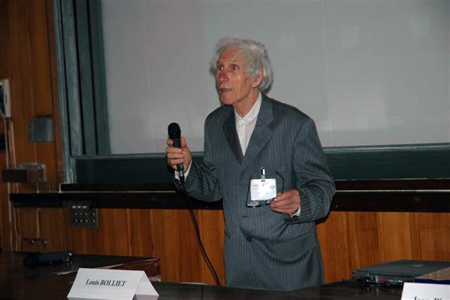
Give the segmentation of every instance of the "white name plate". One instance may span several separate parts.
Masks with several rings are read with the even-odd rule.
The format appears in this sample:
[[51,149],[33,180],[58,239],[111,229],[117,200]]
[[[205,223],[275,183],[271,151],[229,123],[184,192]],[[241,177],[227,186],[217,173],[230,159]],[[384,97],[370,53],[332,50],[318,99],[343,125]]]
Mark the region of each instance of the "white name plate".
[[92,269],[80,268],[78,272],[72,287],[67,297],[70,300],[82,300],[86,299],[95,300],[145,300],[153,300],[158,298],[158,294],[150,282],[144,271],[108,270],[110,269]]
[[450,300],[450,285],[438,284],[414,283],[406,282],[403,287],[402,300]]

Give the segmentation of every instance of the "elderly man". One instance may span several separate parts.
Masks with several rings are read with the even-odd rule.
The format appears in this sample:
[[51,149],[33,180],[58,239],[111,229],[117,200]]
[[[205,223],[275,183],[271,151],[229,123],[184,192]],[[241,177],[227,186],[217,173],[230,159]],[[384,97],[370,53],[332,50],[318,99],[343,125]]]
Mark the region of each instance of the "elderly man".
[[[315,226],[316,220],[327,216],[335,189],[313,120],[296,108],[267,97],[265,93],[273,82],[273,73],[265,45],[248,39],[223,38],[218,42],[212,62],[217,88],[222,105],[208,116],[205,122],[205,136],[203,164],[193,162],[185,138],[181,138],[181,148],[172,147],[173,141],[168,138],[166,151],[167,163],[176,170],[176,164],[183,164],[186,171],[185,191],[192,197],[205,201],[217,201],[223,198],[223,208],[225,220],[225,238],[224,249],[226,282],[228,286],[268,289],[289,290],[318,285],[324,282],[322,261]],[[278,193],[271,199],[260,201],[268,193],[275,187]],[[263,188],[266,179],[272,180],[269,190]]]

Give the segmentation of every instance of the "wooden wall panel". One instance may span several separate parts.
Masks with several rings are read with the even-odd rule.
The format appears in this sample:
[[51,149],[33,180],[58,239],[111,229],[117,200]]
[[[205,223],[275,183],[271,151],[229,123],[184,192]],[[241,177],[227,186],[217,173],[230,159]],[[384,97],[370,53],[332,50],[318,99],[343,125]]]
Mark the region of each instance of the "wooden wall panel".
[[388,261],[403,259],[434,260],[450,261],[450,215],[445,213],[387,213],[357,212],[332,212],[326,222],[318,225],[318,233],[324,258],[325,272],[327,282],[332,282],[351,277],[351,270],[358,268]]
[[[8,9],[8,0],[0,0],[0,33],[3,40],[9,40],[9,18],[7,13]],[[9,73],[9,49],[5,47],[0,50],[1,55],[2,59],[0,59],[0,79],[6,78]]]
[[[0,184],[0,246],[4,249],[11,248],[11,232],[9,222],[10,217],[8,195],[8,188],[6,184]],[[6,13],[8,6],[7,0],[0,0],[0,36],[5,40],[9,40],[9,30],[8,17]],[[7,48],[0,48],[1,57],[4,57],[0,61],[0,79],[7,78],[9,71],[9,52]],[[6,154],[3,150],[0,154],[0,166],[2,169],[6,168]],[[2,119],[0,123],[0,132],[5,133],[5,127]],[[3,179],[0,173],[1,183]]]
[[151,213],[151,228],[154,239],[154,255],[160,258],[161,268],[161,275],[163,280],[172,281],[181,281],[180,271],[181,267],[179,249],[179,244],[178,240],[179,236],[179,222],[178,218],[179,214],[178,211],[172,210],[153,210]]
[[417,223],[415,235],[417,236],[417,240],[415,240],[414,246],[420,249],[416,250],[420,253],[422,258],[427,260],[448,261],[450,260],[450,215],[445,213],[430,214],[420,213],[412,214],[412,219]]
[[42,248],[40,244],[30,244],[26,241],[39,237],[40,237],[38,223],[39,218],[38,217],[38,209],[30,209],[24,208],[16,211],[19,212],[18,219],[18,237],[20,241],[21,248],[19,249],[22,251],[33,251],[33,249],[37,249],[34,251],[42,251]]
[[200,264],[200,252],[191,220],[188,211],[182,210],[153,210],[151,214],[152,218],[152,230],[154,238],[154,255],[160,258],[161,264],[161,274],[164,280],[180,282],[201,281]]
[[[56,251],[71,251],[72,249],[71,245],[68,242],[68,225],[70,221],[69,216],[69,211],[66,209],[43,208],[39,210],[39,213],[40,238],[45,239],[47,242],[46,246],[41,248],[41,251],[47,251],[45,252]],[[31,250],[36,252],[36,249]]]
[[[377,223],[378,214],[373,212],[360,213],[350,212],[346,213],[348,220],[348,230],[347,234],[349,243],[350,253],[349,259],[350,263],[349,266],[351,270],[363,265],[371,265],[379,263],[382,261],[379,257],[380,249],[381,246],[379,241]],[[343,276],[348,279],[348,276],[342,275]]]
[[[217,274],[222,285],[225,285],[225,275],[223,251],[222,252],[224,241],[224,232],[225,230],[223,212],[221,211],[200,211],[199,225],[205,250]],[[204,259],[201,259],[202,267],[202,277],[204,282],[211,284],[215,284],[214,278]],[[216,250],[220,248],[220,252]]]
[[[332,212],[326,221],[318,225],[317,230],[322,249],[326,279],[330,282],[351,278],[351,270],[358,268],[396,259],[417,259],[450,260],[450,252],[448,240],[450,240],[450,227],[448,214],[348,212]],[[189,282],[202,282],[214,284],[213,278],[201,255],[188,212],[184,210],[130,210],[127,215],[130,255],[149,256],[147,255],[160,257],[162,277],[164,281]],[[223,253],[223,235],[224,223],[221,211],[196,211],[202,238],[206,250],[223,284],[224,280]],[[99,254],[108,254],[107,248],[102,248],[95,244],[86,243],[85,251],[91,250]],[[99,229],[89,237],[85,237],[86,241],[105,234],[105,230]],[[110,249],[109,254],[121,254],[119,244],[115,250]],[[115,235],[122,231],[110,231],[109,235]]]
[[30,59],[32,86],[32,90],[35,101],[33,101],[35,110],[35,115],[40,116],[52,115],[53,113],[51,81],[52,79],[50,75],[50,57],[48,32],[46,0],[34,0],[32,1],[26,1],[27,7],[25,11],[27,15],[29,32],[30,48]]
[[[16,228],[14,225],[18,223],[16,220],[17,218],[17,213],[12,207],[12,203],[8,199],[8,188],[7,184],[0,184],[0,224],[1,228],[0,235],[0,248],[5,250],[17,248],[16,246],[18,242],[18,235],[14,233],[16,232]],[[4,159],[5,155],[0,153],[0,159]],[[0,175],[0,183],[3,179],[1,173]],[[1,163],[0,167],[5,167]]]
[[342,273],[347,274],[351,272],[350,257],[350,250],[348,231],[348,222],[346,213],[334,213],[332,212],[326,221],[318,225],[317,228],[318,238],[322,245],[322,254],[325,276],[329,282],[331,277],[333,281],[344,279],[346,277],[342,277]]
[[[9,121],[11,124],[11,134],[14,139],[13,149],[15,156],[17,166],[24,164],[36,163],[36,149],[35,144],[28,141],[28,124],[33,119],[34,115],[35,98],[33,94],[31,61],[32,61],[29,36],[30,38],[29,26],[27,16],[27,1],[9,1],[9,19],[12,23],[10,27],[10,45],[9,43],[11,64],[10,73],[11,107],[11,117]],[[35,188],[31,185],[21,185],[20,191],[33,191]]]
[[[161,264],[161,273],[163,280],[182,282],[201,282],[214,284],[214,279],[201,253],[190,215],[187,210],[151,210],[151,228],[153,239],[154,250],[152,254],[160,258]],[[194,211],[198,222],[202,240],[206,251],[217,272],[223,283],[224,272],[223,267],[223,219],[221,211]]]
[[[187,210],[148,209],[136,210],[116,209],[118,210],[100,209],[99,214],[99,229],[77,228],[70,228],[72,250],[76,253],[91,253],[109,255],[152,256],[159,257],[161,264],[161,273],[163,280],[179,282],[202,282],[214,284],[214,279],[201,253],[190,215]],[[222,211],[195,211],[200,228],[201,236],[206,250],[223,284],[224,281],[223,256],[222,252],[223,242],[223,222]]]
[[380,257],[382,261],[391,261],[401,259],[412,259],[411,227],[409,215],[408,213],[377,213],[378,217],[378,238],[381,245]]
[[98,209],[99,221],[99,228],[84,228],[70,227],[70,234],[72,241],[72,251],[76,253],[84,253],[82,254],[97,253],[107,255],[129,255],[128,248],[129,239],[128,238],[127,217],[126,210],[122,209],[108,209],[110,210]]
[[[152,210],[139,210],[131,209],[127,211],[128,223],[129,247],[129,251],[130,255],[135,256],[146,256],[150,253],[154,253],[154,235],[152,231],[153,226],[152,223]],[[158,224],[153,224],[158,228]]]
[[[32,77],[32,92],[34,100],[34,112],[33,117],[52,117],[54,114],[53,109],[52,92],[49,43],[49,34],[50,28],[47,21],[47,13],[46,0],[36,0],[28,2],[27,17],[30,30],[30,51],[33,57],[37,57],[37,59],[31,59],[30,64]],[[36,151],[36,162],[45,165],[47,181],[43,184],[39,184],[38,187],[41,191],[50,191],[58,189],[56,171],[56,155],[54,142],[40,142],[35,143]],[[55,222],[61,216],[56,216]]]
[[94,238],[98,240],[98,247],[104,251],[104,254],[113,255],[129,255],[129,251],[128,246],[129,241],[128,237],[127,218],[126,210],[120,209],[111,209],[106,211],[102,210],[98,210],[101,217],[99,220],[99,228],[96,233]]
[[[1,0],[0,21],[0,30],[1,34],[0,45],[1,52],[0,61],[0,78],[9,78],[10,84],[12,117],[6,120],[9,143],[8,153],[2,158],[3,168],[16,168],[21,165],[41,164],[45,166],[47,181],[39,184],[31,183],[25,184],[9,183],[10,191],[15,192],[26,192],[57,191],[59,182],[56,167],[61,156],[57,154],[55,141],[35,143],[28,140],[28,128],[30,121],[38,117],[46,116],[58,120],[59,116],[52,111],[58,99],[54,90],[54,63],[52,66],[50,49],[54,44],[53,27],[49,26],[48,19],[51,15],[51,0]],[[41,209],[13,209],[9,212],[8,194],[2,194],[1,201],[2,216],[7,214],[14,216],[12,221],[2,218],[2,236],[6,232],[13,237],[14,243],[8,242],[0,245],[7,250],[38,251],[49,251],[68,248],[67,237],[64,229],[68,226],[65,210],[57,209],[53,210]],[[45,245],[38,243],[31,245],[26,242],[22,242],[22,238],[39,239],[46,239],[49,243]],[[0,190],[6,190],[8,185],[2,182]]]
[[[178,211],[178,218],[179,222],[178,233],[178,246],[177,246],[179,254],[179,265],[180,281],[191,281],[196,278],[201,277],[200,258],[200,250],[195,234],[194,228],[188,211],[184,210],[182,211]],[[198,218],[198,212],[197,214],[197,220]]]

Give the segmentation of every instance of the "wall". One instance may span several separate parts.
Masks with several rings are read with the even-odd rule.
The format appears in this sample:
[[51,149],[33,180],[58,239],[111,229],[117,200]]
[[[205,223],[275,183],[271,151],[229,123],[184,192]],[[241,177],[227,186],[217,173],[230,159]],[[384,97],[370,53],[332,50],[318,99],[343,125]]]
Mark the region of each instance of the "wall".
[[[5,122],[12,146],[10,152],[0,152],[1,168],[11,167],[33,163],[46,164],[47,182],[40,184],[7,184],[0,182],[0,247],[6,250],[41,251],[71,250],[77,253],[113,255],[160,256],[162,277],[166,281],[188,281],[214,283],[201,256],[188,212],[183,210],[159,210],[99,209],[99,229],[76,229],[69,225],[69,209],[12,209],[8,200],[8,188],[12,192],[56,191],[63,177],[61,151],[59,115],[52,21],[51,0],[0,0],[0,78],[9,78],[11,83],[12,105],[12,118]],[[327,221],[318,226],[319,239],[322,245],[327,282],[351,277],[351,269],[384,261],[405,258],[440,260],[450,260],[450,216],[442,213],[370,213],[332,212]],[[205,247],[223,282],[222,246],[223,240],[223,219],[221,211],[196,211]],[[55,141],[47,143],[28,143],[28,124],[31,119],[41,115],[52,116],[55,122]],[[45,247],[39,244],[30,245],[22,238],[44,238],[49,242]],[[1,131],[6,129],[0,124]]]
[[368,266],[378,263],[402,259],[450,261],[450,217],[448,213],[414,213],[332,212],[326,222],[318,226],[319,239],[321,243],[325,267],[326,278],[328,282],[349,278],[353,269],[364,266]]
[[[0,49],[1,53],[0,64],[0,78],[8,78],[10,82],[11,102],[11,118],[3,119],[0,130],[8,135],[9,150],[1,153],[1,169],[16,168],[25,165],[40,164],[45,166],[46,181],[42,183],[28,183],[24,184],[14,183],[0,183],[1,203],[0,209],[2,229],[0,239],[0,246],[8,250],[39,250],[44,248],[41,244],[30,245],[23,239],[46,239],[49,243],[45,246],[46,250],[66,248],[62,228],[54,224],[61,224],[66,215],[60,210],[34,209],[13,209],[8,200],[8,192],[23,192],[56,191],[61,178],[62,170],[60,144],[57,94],[55,78],[55,60],[53,46],[54,42],[50,1],[44,0],[29,1],[25,0],[12,1],[6,0],[0,0]],[[51,117],[54,121],[55,141],[34,143],[28,141],[28,128],[30,121],[36,117]]]
[[266,44],[276,77],[268,96],[299,108],[315,120],[322,144],[326,147],[436,143],[450,143],[449,91],[448,87],[450,66],[449,53],[450,1],[408,0],[396,1],[372,0],[262,1],[198,1],[194,0],[166,1],[101,0],[105,51],[111,148],[113,154],[164,152],[167,126],[172,121],[178,122],[192,151],[203,151],[203,124],[207,114],[220,105],[213,77],[208,71],[215,44],[219,38],[227,36],[256,39]]
[[[327,220],[317,226],[319,240],[321,244],[327,283],[351,278],[352,269],[393,260],[404,259],[450,261],[450,217],[448,213],[331,212]],[[78,253],[97,253],[141,256],[152,255],[160,257],[162,277],[166,281],[199,282],[214,284],[213,278],[202,258],[188,212],[184,210],[115,210],[101,210],[100,229],[82,229],[72,230],[73,250]],[[224,235],[223,215],[221,211],[196,211],[203,242],[213,264],[223,284],[224,273],[222,248]]]

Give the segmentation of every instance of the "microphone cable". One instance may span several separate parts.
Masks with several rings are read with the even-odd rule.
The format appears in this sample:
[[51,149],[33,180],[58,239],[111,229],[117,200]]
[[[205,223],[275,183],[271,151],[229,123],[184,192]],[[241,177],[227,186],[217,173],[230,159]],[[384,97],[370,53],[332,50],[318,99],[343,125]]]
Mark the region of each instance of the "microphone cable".
[[185,197],[185,198],[191,218],[196,234],[197,239],[203,256],[206,263],[210,271],[214,278],[215,282],[217,286],[221,286],[220,281],[216,272],[216,271],[207,254],[202,241],[201,239],[200,232],[198,224],[196,217],[192,208],[190,199],[186,192],[185,185],[184,175],[180,176],[180,180]]

